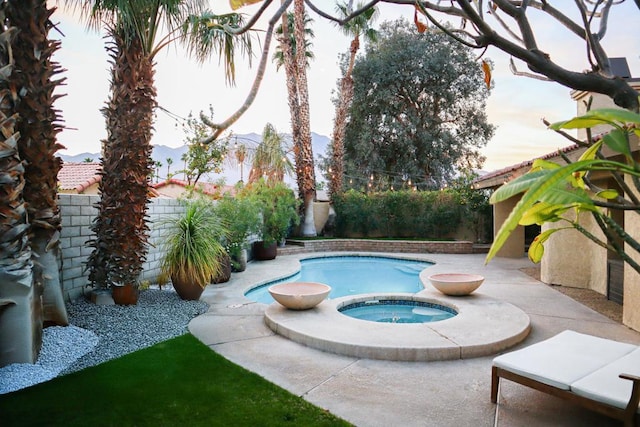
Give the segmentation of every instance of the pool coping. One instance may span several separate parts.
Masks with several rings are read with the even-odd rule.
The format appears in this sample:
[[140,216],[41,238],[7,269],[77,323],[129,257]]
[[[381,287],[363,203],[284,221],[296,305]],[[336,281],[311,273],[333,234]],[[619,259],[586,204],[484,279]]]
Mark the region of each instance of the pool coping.
[[[355,357],[400,361],[435,361],[474,358],[494,354],[517,344],[526,338],[531,329],[529,316],[512,304],[478,293],[462,297],[451,297],[426,289],[416,294],[388,293],[364,294],[326,300],[313,309],[301,311],[289,310],[275,302],[267,307],[264,314],[265,323],[272,331],[293,341],[323,351]],[[409,324],[378,323],[352,318],[339,312],[338,308],[345,304],[374,299],[396,299],[420,301],[446,305],[458,311],[458,316],[438,322]]]

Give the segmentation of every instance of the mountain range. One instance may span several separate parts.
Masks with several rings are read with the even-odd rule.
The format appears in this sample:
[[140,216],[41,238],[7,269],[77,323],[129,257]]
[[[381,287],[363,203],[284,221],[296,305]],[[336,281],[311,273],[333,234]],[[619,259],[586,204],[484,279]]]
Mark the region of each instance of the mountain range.
[[[167,159],[172,159],[172,163],[169,167],[169,172],[173,173],[184,168],[180,159],[184,153],[188,151],[188,146],[172,147],[161,145],[153,145],[152,158],[154,162],[159,162],[163,165],[158,170],[161,180],[167,177]],[[209,174],[206,180],[210,182],[218,181],[219,179],[224,178],[227,184],[232,185],[241,179],[241,171],[236,167],[225,164],[222,174]],[[315,161],[317,167],[320,156],[326,156],[330,141],[329,137],[312,132],[312,144]],[[76,155],[59,155],[64,162],[83,162],[91,158],[93,162],[99,162],[101,154],[97,153],[84,152]],[[256,146],[261,140],[261,136],[256,133],[243,134],[235,135],[234,136],[238,142],[244,142],[248,145]],[[249,172],[249,167],[245,165],[242,178],[246,180]],[[291,141],[291,135],[285,134],[285,138]],[[182,174],[178,174],[174,176],[179,179],[183,178]],[[290,177],[291,181],[295,181],[294,177]],[[319,177],[321,176],[318,172],[315,176]]]

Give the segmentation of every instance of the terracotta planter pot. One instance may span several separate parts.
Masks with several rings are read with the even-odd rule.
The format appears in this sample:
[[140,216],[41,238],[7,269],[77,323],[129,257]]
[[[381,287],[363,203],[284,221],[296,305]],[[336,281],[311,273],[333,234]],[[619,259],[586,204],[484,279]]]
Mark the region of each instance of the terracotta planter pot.
[[226,282],[230,280],[232,268],[231,265],[231,259],[229,255],[225,255],[221,261],[221,265],[222,271],[219,276],[213,278],[212,283],[222,283]]
[[171,280],[174,288],[177,294],[184,300],[198,300],[203,292],[205,287],[200,285],[191,281],[183,281],[179,278],[175,276],[171,276]]
[[112,292],[112,297],[116,305],[136,305],[138,300],[139,292],[138,288],[131,284],[125,284],[127,285],[114,286],[111,288]]
[[276,258],[277,254],[277,243],[275,242],[269,245],[265,245],[263,241],[258,241],[253,243],[253,255],[256,260],[272,260]]

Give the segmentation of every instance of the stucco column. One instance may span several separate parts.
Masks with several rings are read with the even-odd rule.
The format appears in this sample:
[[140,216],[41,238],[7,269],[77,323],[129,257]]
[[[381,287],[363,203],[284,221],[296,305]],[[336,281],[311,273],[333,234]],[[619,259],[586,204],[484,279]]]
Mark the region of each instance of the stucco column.
[[[541,264],[541,279],[544,283],[561,285],[579,288],[592,289],[606,296],[607,289],[607,250],[599,246],[574,229],[559,230],[551,236],[544,245],[545,250]],[[579,222],[581,226],[602,240],[604,240],[604,235],[591,215],[583,213],[580,218]],[[567,226],[563,221],[555,223],[547,223],[542,226],[543,231],[554,228]],[[575,218],[575,213],[571,211],[565,215]]]
[[[498,257],[513,258],[520,258],[524,256],[525,250],[524,227],[520,226],[517,226],[497,254]],[[495,237],[502,224],[508,217],[510,213],[520,199],[520,196],[515,196],[502,202],[500,202],[494,205],[494,237]]]
[[[624,290],[623,313],[623,323],[631,328],[640,332],[640,275],[635,270],[625,263],[624,268]],[[624,223],[626,232],[636,239],[640,238],[640,216],[635,211],[627,211],[624,215]],[[625,250],[635,261],[640,263],[640,254],[625,244]],[[628,175],[625,179],[630,188],[636,188]]]

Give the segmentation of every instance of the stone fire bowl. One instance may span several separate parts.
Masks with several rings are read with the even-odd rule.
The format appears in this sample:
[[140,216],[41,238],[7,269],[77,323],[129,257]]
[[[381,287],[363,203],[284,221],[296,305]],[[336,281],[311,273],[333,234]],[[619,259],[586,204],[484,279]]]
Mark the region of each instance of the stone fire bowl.
[[484,277],[476,274],[456,273],[443,273],[433,275],[428,278],[434,287],[444,294],[452,296],[461,296],[468,295],[477,289],[484,282]]
[[327,298],[332,288],[326,284],[311,282],[292,282],[290,283],[283,283],[271,286],[268,290],[272,297],[279,303],[288,309],[297,310],[306,310],[314,307]]

